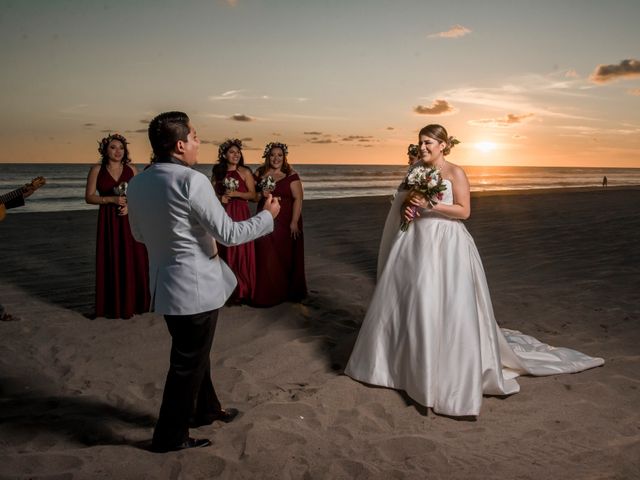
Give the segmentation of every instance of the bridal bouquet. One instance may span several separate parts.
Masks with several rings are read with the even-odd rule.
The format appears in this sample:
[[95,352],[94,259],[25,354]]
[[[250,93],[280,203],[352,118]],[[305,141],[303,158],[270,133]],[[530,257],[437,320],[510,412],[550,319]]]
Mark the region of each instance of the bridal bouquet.
[[275,189],[276,185],[275,179],[270,175],[268,175],[258,182],[257,186],[259,190],[264,191],[262,190],[272,191]]
[[128,185],[129,184],[125,181],[126,182],[121,182],[118,186],[113,189],[115,194],[119,196],[126,196]]
[[[443,197],[443,192],[447,187],[443,184],[441,175],[439,170],[433,167],[429,167],[421,165],[413,168],[408,171],[405,179],[404,184],[409,191],[407,198],[408,200],[412,194],[418,194],[424,197],[431,206],[437,204]],[[401,214],[403,217],[400,228],[404,233],[409,228],[410,222],[404,219],[404,210],[409,204],[405,201],[402,206]],[[410,207],[415,214],[417,207],[412,205]]]
[[236,191],[239,187],[239,181],[236,179],[232,177],[225,177],[224,181],[223,183],[226,190],[232,192]]

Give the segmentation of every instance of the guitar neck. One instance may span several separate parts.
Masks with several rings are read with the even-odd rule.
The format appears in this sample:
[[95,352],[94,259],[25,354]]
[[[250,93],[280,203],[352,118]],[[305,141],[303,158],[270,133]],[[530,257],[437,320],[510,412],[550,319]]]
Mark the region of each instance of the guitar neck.
[[0,204],[5,204],[10,201],[23,195],[23,187],[19,188],[6,194],[0,195]]

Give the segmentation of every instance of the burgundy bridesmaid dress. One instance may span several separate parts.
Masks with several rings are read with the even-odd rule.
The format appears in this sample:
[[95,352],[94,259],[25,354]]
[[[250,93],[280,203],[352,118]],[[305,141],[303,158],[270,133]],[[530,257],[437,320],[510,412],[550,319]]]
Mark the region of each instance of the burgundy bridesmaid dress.
[[[145,246],[134,239],[131,233],[127,215],[122,216],[118,215],[118,206],[114,204],[104,204],[99,207],[96,248],[96,297],[95,314],[99,317],[128,319],[135,314],[140,314],[148,311],[150,302],[147,252]],[[104,166],[100,168],[97,179],[97,189],[100,196],[115,196],[117,187],[123,182],[129,182],[134,175],[131,168],[125,165],[119,179],[115,180]]]
[[[274,221],[274,229],[272,233],[255,240],[256,262],[256,285],[252,305],[262,307],[274,306],[285,301],[299,301],[307,295],[304,260],[304,240],[302,216],[297,220],[300,234],[296,240],[291,237],[290,225],[293,214],[293,206],[294,200],[290,186],[292,182],[300,179],[297,173],[293,173],[276,182],[276,186],[272,194],[276,197],[280,197],[281,208],[279,214]],[[262,210],[264,199],[258,204],[258,211]]]
[[[256,279],[256,273],[254,241],[237,246],[233,246],[227,247],[218,243],[219,253],[221,257],[236,275],[238,284],[230,299],[231,303],[236,303],[249,302],[253,295]],[[235,221],[240,221],[247,220],[251,215],[247,200],[239,198],[232,198],[226,205],[222,204],[231,219]],[[229,177],[237,180],[239,184],[237,191],[242,192],[247,192],[248,190],[246,183],[238,172],[234,171],[228,171],[225,178]],[[215,184],[215,191],[220,197],[225,193],[224,180],[218,180]]]

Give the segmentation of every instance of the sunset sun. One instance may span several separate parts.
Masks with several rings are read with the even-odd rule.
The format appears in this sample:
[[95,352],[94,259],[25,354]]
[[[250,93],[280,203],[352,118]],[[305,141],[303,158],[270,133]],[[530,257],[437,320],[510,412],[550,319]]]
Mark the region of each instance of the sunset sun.
[[488,153],[491,152],[496,149],[496,144],[492,142],[486,141],[481,141],[483,142],[478,142],[475,144],[475,148],[480,151],[484,153]]

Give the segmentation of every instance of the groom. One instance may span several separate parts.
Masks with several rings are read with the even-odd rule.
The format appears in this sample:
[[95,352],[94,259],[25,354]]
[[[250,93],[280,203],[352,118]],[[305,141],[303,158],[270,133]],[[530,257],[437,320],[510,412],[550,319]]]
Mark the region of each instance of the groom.
[[234,274],[218,256],[215,241],[228,245],[238,245],[270,233],[273,229],[273,219],[279,214],[280,206],[277,200],[269,196],[262,211],[246,221],[234,222],[228,217],[216,196],[208,177],[191,168],[197,163],[200,141],[187,115],[181,112],[166,112],[155,117],[149,125],[148,132],[153,154],[152,165],[129,182],[127,197],[131,229],[136,240],[145,243],[149,255],[150,283],[153,310],[163,314],[172,339],[170,363],[158,420],[155,428],[151,449],[156,452],[165,452],[212,445],[208,439],[189,438],[188,428],[211,424],[215,421],[231,422],[238,413],[236,409],[222,410],[210,377],[210,355],[219,309],[235,289],[236,281]]

